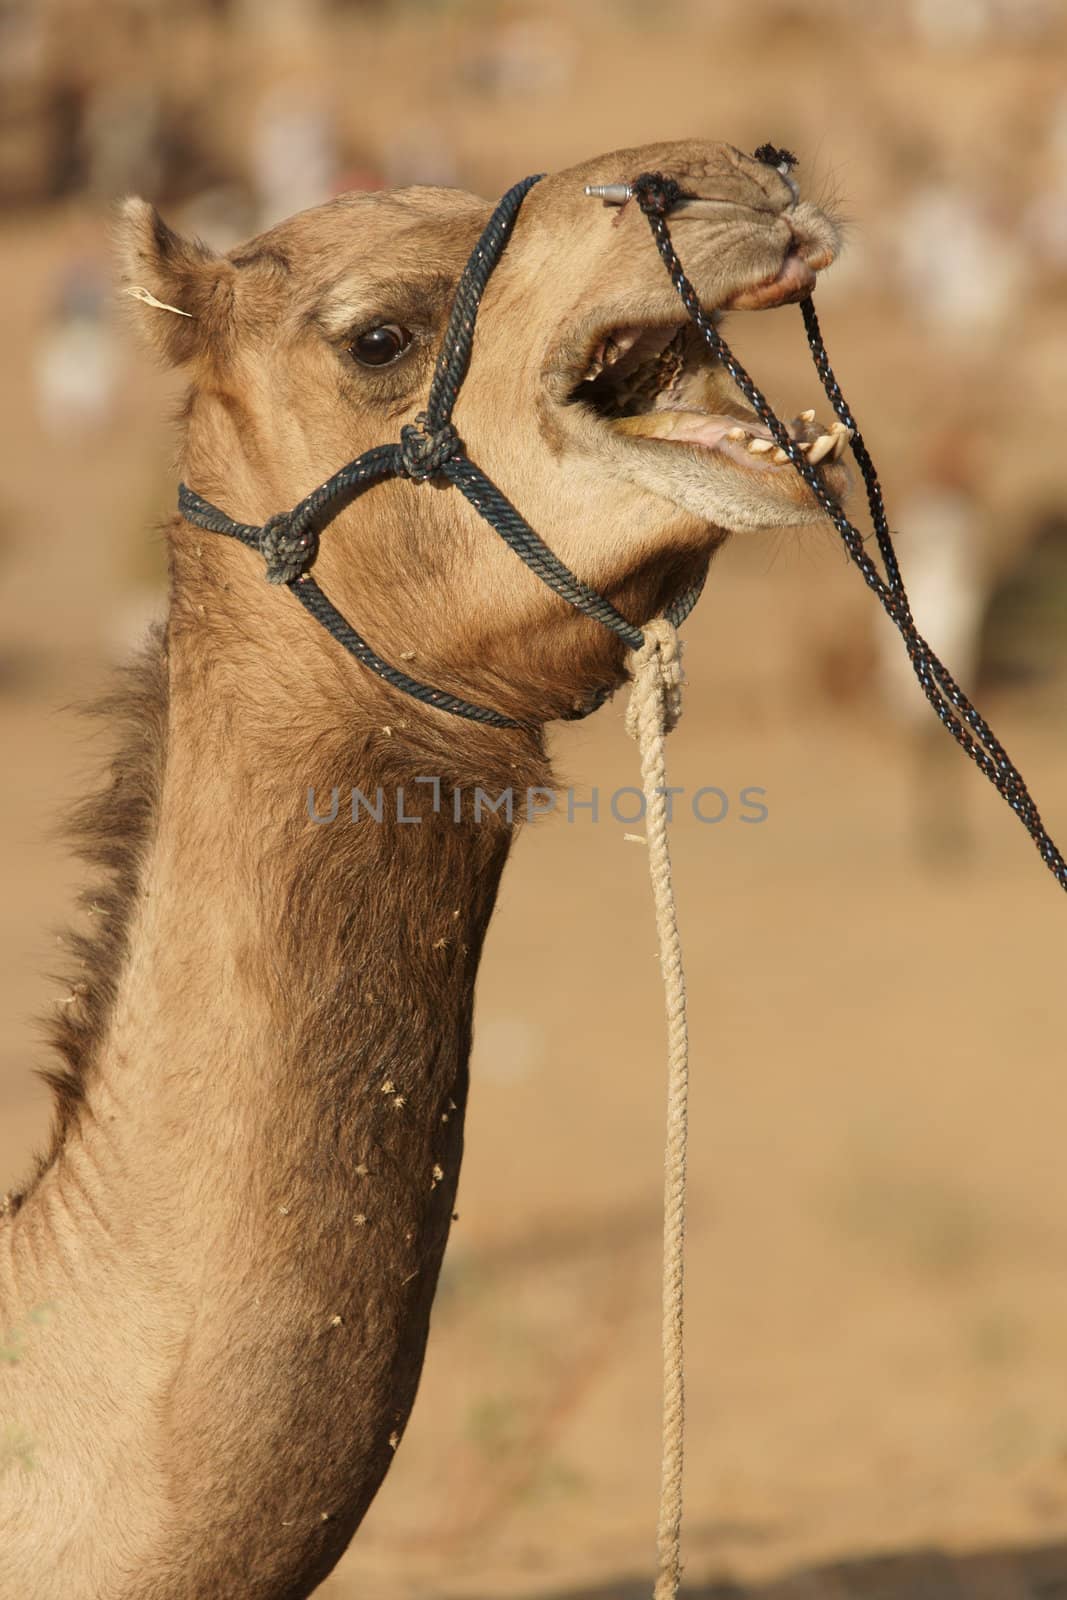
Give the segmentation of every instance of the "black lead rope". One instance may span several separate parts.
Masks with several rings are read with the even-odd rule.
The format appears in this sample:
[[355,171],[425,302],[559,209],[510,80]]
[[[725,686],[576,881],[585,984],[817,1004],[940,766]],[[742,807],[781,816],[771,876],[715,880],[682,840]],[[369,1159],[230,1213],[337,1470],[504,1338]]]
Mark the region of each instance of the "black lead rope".
[[[840,534],[848,554],[900,632],[919,683],[943,724],[1019,817],[1060,886],[1067,891],[1067,863],[1046,830],[1024,780],[995,735],[918,630],[913,619],[892,541],[877,472],[828,361],[812,299],[804,298],[801,308],[809,345],[825,391],[837,416],[852,432],[851,447],[864,481],[873,526],[888,578],[883,579],[864,547],[863,537],[819,482],[818,475],[704,312],[674,250],[666,220],[669,210],[686,196],[675,180],[660,174],[644,174],[631,185],[633,196],[649,223],[662,260],[692,322],[809,488]],[[785,153],[767,150],[765,154],[777,157]]]
[[[427,705],[490,726],[518,728],[531,725],[424,684],[383,660],[335,608],[307,570],[316,557],[320,530],[345,506],[373,484],[398,476],[419,483],[441,476],[454,485],[528,567],[571,606],[610,629],[632,650],[643,643],[642,629],[626,620],[605,598],[570,571],[467,455],[451,417],[470,360],[476,317],[484,288],[506,245],[522,201],[542,175],[531,176],[512,187],[499,202],[461,275],[424,411],[401,429],[400,443],[374,447],[341,468],[289,512],[276,515],[261,527],[238,523],[184,484],[179,486],[178,507],[189,523],[236,538],[265,556],[268,581],[285,584],[307,610],[353,656],[389,684]],[[865,550],[863,538],[822,485],[818,475],[703,310],[674,250],[666,219],[671,208],[687,195],[673,178],[650,172],[626,186],[648,221],[659,252],[687,314],[835,526],[850,557],[899,630],[920,685],[943,724],[1017,814],[1061,887],[1067,890],[1067,864],[1047,832],[1023,780],[997,738],[915,626],[892,541],[876,470],[829,364],[811,297],[801,303],[807,338],[823,387],[837,416],[851,430],[851,447],[862,475],[875,534],[887,575],[884,579]],[[672,603],[665,615],[677,627],[691,611],[703,588],[706,568],[699,581]],[[794,164],[789,154],[764,145],[756,157],[776,166]],[[587,716],[608,698],[606,689],[572,716]]]

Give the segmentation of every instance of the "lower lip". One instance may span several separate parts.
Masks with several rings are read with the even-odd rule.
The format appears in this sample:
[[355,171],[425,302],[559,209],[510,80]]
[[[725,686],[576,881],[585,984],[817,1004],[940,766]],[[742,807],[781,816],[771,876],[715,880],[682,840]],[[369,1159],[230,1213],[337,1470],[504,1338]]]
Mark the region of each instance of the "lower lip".
[[804,298],[810,293],[815,283],[815,271],[799,255],[789,254],[775,276],[756,286],[739,292],[725,302],[725,308],[735,310],[762,309],[795,302]]

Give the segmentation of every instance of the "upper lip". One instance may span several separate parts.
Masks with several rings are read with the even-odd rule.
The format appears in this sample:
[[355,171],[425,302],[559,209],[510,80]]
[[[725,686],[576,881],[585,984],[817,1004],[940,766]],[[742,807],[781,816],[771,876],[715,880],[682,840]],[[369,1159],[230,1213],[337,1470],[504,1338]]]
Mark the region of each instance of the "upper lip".
[[[597,323],[598,332],[584,344],[584,356],[566,363],[565,393],[556,395],[560,401],[582,401],[617,431],[645,444],[684,443],[715,449],[761,470],[782,463],[788,458],[743,399],[691,323],[676,320],[670,321]],[[775,273],[727,298],[724,306],[756,309],[802,298],[815,277],[812,267],[791,251]],[[811,409],[786,424],[787,431],[813,465],[840,460],[851,433],[838,421],[825,430]]]
[[[555,400],[566,403],[575,385],[587,376],[600,348],[621,330],[628,333],[661,334],[666,344],[686,322],[684,313],[672,290],[668,290],[669,299],[657,297],[656,309],[634,314],[636,309],[603,309],[564,338],[551,356],[544,375]],[[705,314],[714,321],[721,311],[769,309],[804,299],[814,287],[817,272],[826,262],[825,258],[806,249],[805,242],[794,237],[776,269],[757,282],[729,292],[715,307],[704,306]]]

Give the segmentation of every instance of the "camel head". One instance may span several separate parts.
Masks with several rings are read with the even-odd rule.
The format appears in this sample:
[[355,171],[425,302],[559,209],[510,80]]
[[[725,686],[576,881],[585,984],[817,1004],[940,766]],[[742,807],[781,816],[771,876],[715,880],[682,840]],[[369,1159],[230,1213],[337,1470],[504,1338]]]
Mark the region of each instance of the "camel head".
[[[726,534],[813,522],[822,512],[686,318],[637,205],[605,207],[583,188],[661,170],[692,195],[669,219],[676,248],[705,308],[716,314],[771,308],[801,297],[837,252],[836,230],[787,173],[724,144],[689,141],[615,152],[546,178],[530,191],[483,297],[469,370],[453,416],[467,452],[570,568],[640,624],[688,586]],[[160,353],[192,376],[184,466],[185,481],[239,520],[262,524],[372,445],[391,443],[423,407],[458,277],[492,207],[480,199],[448,189],[412,188],[395,193],[349,193],[287,221],[224,257],[177,236],[144,201],[128,201],[122,223],[125,277],[162,304],[136,307]],[[386,658],[411,662],[420,679],[537,721],[565,713],[621,674],[623,646],[544,588],[453,487],[394,480],[363,493],[324,530],[315,575],[332,600]],[[807,414],[792,425],[835,499],[846,489],[842,433],[831,435]],[[200,569],[225,582],[224,561],[253,572],[257,559],[213,537],[180,526],[174,534],[179,578],[194,543]],[[296,610],[289,596],[262,583],[250,605]]]

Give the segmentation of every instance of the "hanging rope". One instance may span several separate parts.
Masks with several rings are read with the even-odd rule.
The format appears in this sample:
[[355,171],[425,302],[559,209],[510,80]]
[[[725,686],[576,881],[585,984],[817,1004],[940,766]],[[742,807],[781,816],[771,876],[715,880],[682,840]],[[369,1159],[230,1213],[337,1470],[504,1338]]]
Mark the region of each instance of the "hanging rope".
[[657,1574],[653,1600],[676,1600],[681,1576],[681,1538],[684,1441],[684,1264],[688,1106],[688,1038],[685,982],[669,851],[665,740],[681,716],[681,646],[673,623],[663,616],[645,625],[643,643],[632,655],[632,687],[626,721],[627,731],[638,741],[645,806],[646,837],[666,1004],[668,1056],[667,1126],[665,1152],[662,1293],[663,1396],[661,1478],[657,1538]]
[[[805,482],[839,533],[846,550],[901,635],[920,687],[946,729],[1018,816],[1059,885],[1067,891],[1067,862],[1049,835],[1024,779],[991,729],[915,625],[897,561],[876,470],[829,363],[811,296],[800,303],[808,341],[820,379],[837,416],[852,431],[851,447],[863,479],[877,543],[887,573],[884,579],[865,550],[863,537],[825,488],[817,473],[706,313],[674,249],[666,218],[686,193],[670,175],[646,172],[627,187],[649,223],[657,249],[684,308],[703,339]],[[788,152],[762,146],[756,159],[796,161]]]

